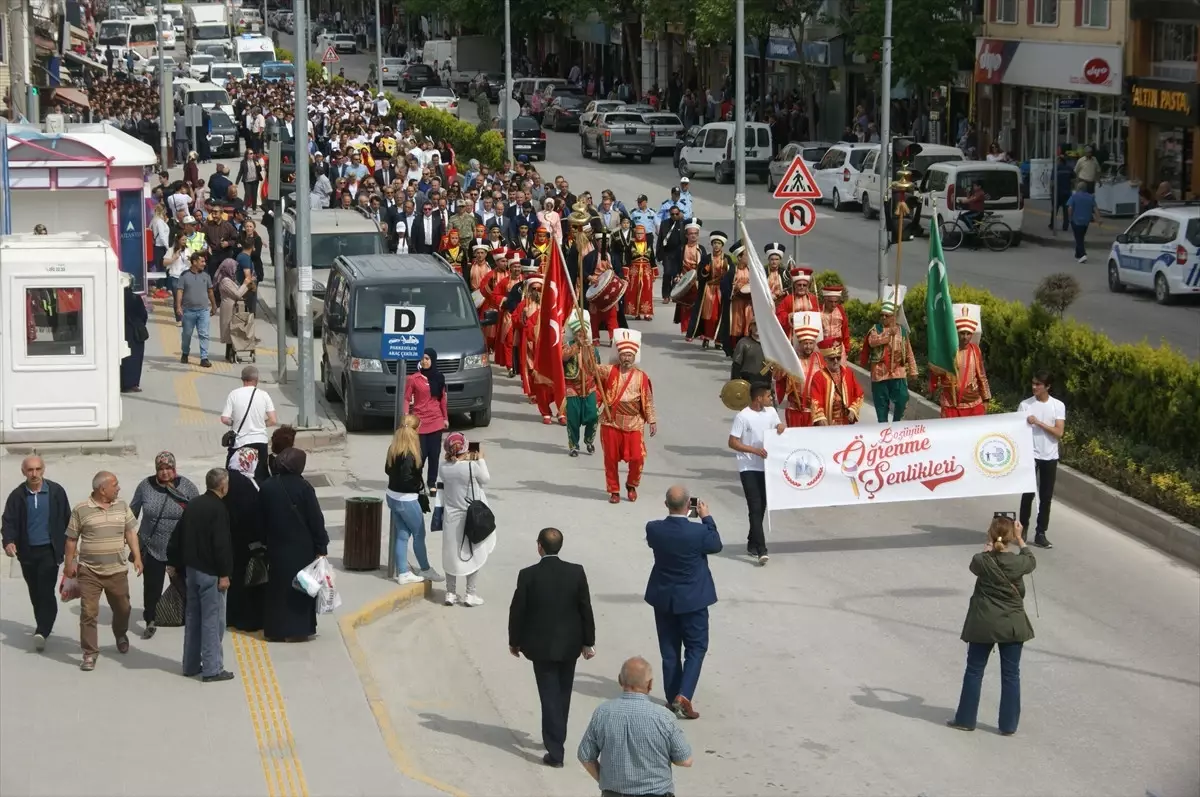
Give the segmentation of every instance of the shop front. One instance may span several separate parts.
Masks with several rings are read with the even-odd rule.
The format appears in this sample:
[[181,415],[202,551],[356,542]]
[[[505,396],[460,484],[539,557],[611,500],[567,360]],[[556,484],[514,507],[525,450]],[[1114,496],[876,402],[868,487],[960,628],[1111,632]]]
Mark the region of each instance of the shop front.
[[1195,197],[1200,191],[1200,182],[1195,154],[1200,141],[1200,90],[1195,81],[1184,82],[1144,77],[1133,77],[1126,81],[1125,102],[1131,122],[1131,144],[1130,153],[1131,169],[1152,192],[1165,182],[1176,197],[1182,199]]

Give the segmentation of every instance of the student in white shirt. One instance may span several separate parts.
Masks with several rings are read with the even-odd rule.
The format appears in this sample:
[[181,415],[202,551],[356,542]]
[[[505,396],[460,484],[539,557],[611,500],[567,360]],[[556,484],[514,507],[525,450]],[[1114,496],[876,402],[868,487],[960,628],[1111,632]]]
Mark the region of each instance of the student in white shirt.
[[241,378],[244,385],[230,392],[221,415],[221,422],[235,432],[236,438],[228,453],[247,446],[257,449],[259,456],[255,479],[260,482],[267,477],[268,441],[267,428],[276,426],[278,422],[275,407],[268,392],[258,387],[259,373],[257,367],[250,365],[242,369]]
[[[1053,548],[1047,537],[1048,525],[1059,457],[1059,442],[1064,434],[1066,413],[1064,403],[1050,395],[1051,380],[1047,372],[1036,372],[1032,381],[1033,396],[1021,402],[1017,410],[1027,416],[1027,422],[1033,429],[1033,441],[1038,509],[1033,544],[1043,548]],[[1034,497],[1034,492],[1022,494],[1019,516],[1021,526],[1028,528]]]
[[749,405],[735,416],[728,440],[728,447],[735,451],[742,486],[748,508],[749,526],[747,553],[758,560],[760,565],[765,565],[769,559],[763,526],[766,510],[766,492],[765,469],[767,452],[764,446],[767,434],[773,429],[776,434],[782,434],[786,428],[771,403],[772,388],[768,385],[756,385],[751,387]]

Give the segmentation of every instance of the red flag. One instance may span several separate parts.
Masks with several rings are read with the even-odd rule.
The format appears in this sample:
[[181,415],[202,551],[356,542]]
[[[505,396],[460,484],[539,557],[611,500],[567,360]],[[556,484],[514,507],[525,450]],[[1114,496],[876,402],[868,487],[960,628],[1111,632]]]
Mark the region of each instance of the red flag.
[[557,243],[553,242],[545,274],[538,324],[538,332],[534,348],[535,381],[552,392],[553,406],[562,407],[566,396],[566,388],[562,356],[563,338],[562,334],[566,320],[575,308],[575,293],[568,274],[561,249]]

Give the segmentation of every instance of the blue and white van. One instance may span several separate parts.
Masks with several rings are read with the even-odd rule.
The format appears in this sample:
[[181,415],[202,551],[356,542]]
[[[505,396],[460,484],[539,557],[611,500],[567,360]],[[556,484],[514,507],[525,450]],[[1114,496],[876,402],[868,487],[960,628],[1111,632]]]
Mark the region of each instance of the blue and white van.
[[1165,203],[1141,214],[1113,243],[1108,263],[1108,282],[1111,292],[1122,292],[1128,288],[1153,292],[1159,304],[1170,304],[1177,296],[1200,296],[1200,202]]

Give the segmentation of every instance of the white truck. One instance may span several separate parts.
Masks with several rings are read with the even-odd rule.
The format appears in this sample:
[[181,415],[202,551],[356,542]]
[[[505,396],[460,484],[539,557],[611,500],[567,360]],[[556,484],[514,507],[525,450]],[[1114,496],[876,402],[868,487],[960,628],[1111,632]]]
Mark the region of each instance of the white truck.
[[222,45],[229,54],[233,55],[233,40],[229,17],[225,6],[219,2],[187,5],[186,30],[185,34],[186,50],[188,55],[207,45]]
[[455,36],[448,40],[430,40],[425,43],[422,54],[422,60],[432,67],[436,60],[440,77],[444,73],[443,65],[448,59],[451,66],[450,87],[460,96],[466,96],[470,83],[482,73],[503,72],[503,48],[500,39],[487,35]]
[[261,68],[264,63],[275,60],[275,49],[272,40],[258,34],[243,34],[234,40],[235,58],[243,67],[247,76],[258,77],[261,73]]

